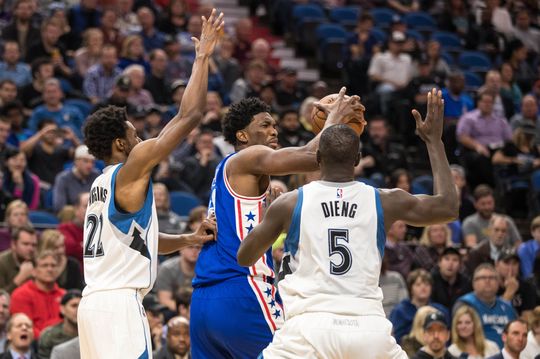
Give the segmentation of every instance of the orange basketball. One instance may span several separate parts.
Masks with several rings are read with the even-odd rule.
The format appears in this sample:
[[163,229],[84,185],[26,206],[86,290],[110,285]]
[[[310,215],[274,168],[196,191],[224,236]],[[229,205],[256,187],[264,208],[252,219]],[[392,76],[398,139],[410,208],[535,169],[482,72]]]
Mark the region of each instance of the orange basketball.
[[[363,133],[366,122],[364,119],[363,111],[358,111],[358,113],[348,115],[344,122],[354,130],[359,136]],[[327,116],[324,112],[316,107],[314,107],[311,114],[312,124],[312,133],[317,134],[323,129]],[[333,102],[338,98],[338,94],[332,94],[326,96],[318,101],[322,104],[329,104]],[[350,96],[345,96],[346,99]]]

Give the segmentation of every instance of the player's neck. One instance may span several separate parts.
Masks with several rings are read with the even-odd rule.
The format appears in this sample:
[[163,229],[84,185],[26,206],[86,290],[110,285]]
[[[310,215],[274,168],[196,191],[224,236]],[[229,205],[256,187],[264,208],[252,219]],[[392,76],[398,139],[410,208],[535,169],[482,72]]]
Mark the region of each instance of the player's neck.
[[322,172],[321,175],[321,179],[322,181],[342,183],[355,181],[354,180],[354,172],[352,171],[345,171],[338,169],[325,168]]

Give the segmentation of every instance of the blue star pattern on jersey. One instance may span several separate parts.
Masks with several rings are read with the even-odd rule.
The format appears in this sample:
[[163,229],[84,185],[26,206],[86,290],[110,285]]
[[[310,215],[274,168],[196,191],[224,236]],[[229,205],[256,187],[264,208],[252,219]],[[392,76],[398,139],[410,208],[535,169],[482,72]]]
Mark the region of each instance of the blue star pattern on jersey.
[[276,319],[280,317],[281,315],[280,310],[276,309],[273,314],[274,315]]
[[245,227],[247,230],[249,234],[254,228],[253,224],[251,222],[250,225],[247,227]]
[[268,303],[273,309],[275,306],[275,300],[273,299]]
[[251,213],[253,212],[251,210],[249,213],[245,215],[247,217],[247,221],[255,221],[255,214]]
[[268,286],[266,290],[265,289],[265,293],[267,296],[271,296],[272,295],[272,291]]

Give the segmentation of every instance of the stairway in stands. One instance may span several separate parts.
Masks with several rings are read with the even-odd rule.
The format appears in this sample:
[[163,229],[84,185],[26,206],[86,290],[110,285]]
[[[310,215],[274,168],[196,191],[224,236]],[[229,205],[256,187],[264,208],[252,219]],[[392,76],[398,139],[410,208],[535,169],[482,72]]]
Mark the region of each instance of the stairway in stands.
[[[280,67],[290,67],[297,70],[299,80],[306,83],[311,83],[320,80],[320,74],[318,69],[310,68],[306,59],[301,57],[297,57],[294,48],[287,46],[286,42],[282,38],[272,35],[269,28],[265,25],[259,23],[258,18],[252,18],[254,27],[253,32],[253,41],[257,38],[264,38],[272,45],[272,52],[271,56],[279,61]],[[238,0],[215,0],[213,2],[217,10],[224,12],[225,16],[227,34],[234,34],[234,25],[238,20],[249,16],[249,9],[244,6],[240,6]]]

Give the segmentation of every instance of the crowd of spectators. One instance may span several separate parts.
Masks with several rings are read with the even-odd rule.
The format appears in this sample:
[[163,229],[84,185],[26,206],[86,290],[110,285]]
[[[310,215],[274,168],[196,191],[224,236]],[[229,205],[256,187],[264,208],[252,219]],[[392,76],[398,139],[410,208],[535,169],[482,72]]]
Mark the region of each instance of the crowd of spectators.
[[[334,91],[332,84],[345,82],[350,94],[360,94],[367,109],[368,126],[362,137],[362,159],[355,172],[359,180],[378,187],[396,187],[415,194],[431,193],[432,183],[425,149],[416,138],[410,108],[425,111],[425,92],[433,86],[442,89],[446,107],[444,138],[455,184],[461,198],[460,215],[457,221],[418,229],[398,220],[388,231],[380,283],[384,296],[384,309],[394,328],[394,336],[412,358],[485,358],[502,352],[505,358],[538,358],[540,347],[540,176],[540,4],[533,1],[462,0],[442,1],[414,0],[343,1],[278,0],[274,1],[238,1],[250,5],[251,16],[230,21],[210,63],[207,105],[201,125],[155,170],[153,190],[161,231],[174,234],[194,230],[204,217],[213,175],[220,161],[234,150],[223,137],[220,123],[230,104],[250,96],[258,96],[272,109],[280,147],[301,146],[312,140],[310,117],[314,102]],[[87,115],[106,105],[122,106],[142,139],[154,137],[177,112],[189,77],[195,49],[190,37],[201,35],[201,16],[210,13],[211,1],[181,0],[88,0],[74,1],[0,0],[0,221],[0,351],[18,358],[78,358],[77,309],[84,283],[82,254],[84,218],[91,184],[102,168],[83,143],[82,130]],[[291,15],[295,5],[315,3],[327,11],[337,6],[359,6],[360,15],[346,45],[340,77],[304,84],[294,68],[280,66],[280,61],[272,56],[274,37],[259,36],[255,28],[265,24],[294,47],[295,30]],[[156,358],[189,356],[189,313],[192,279],[200,247],[195,246],[161,258],[155,287],[143,302],[150,325]],[[476,73],[484,79],[482,85],[471,87],[456,60],[460,52],[448,53],[442,44],[423,33],[425,41],[411,35],[403,16],[422,10],[436,19],[438,30],[452,32],[461,38],[463,50],[478,49],[488,55],[493,67]],[[318,178],[317,172],[276,178],[273,183],[289,191]],[[382,6],[395,12],[390,24],[380,24],[371,13]],[[178,210],[177,193],[187,195],[194,204],[188,217]],[[32,223],[33,214],[46,212],[57,217],[58,224]],[[279,266],[282,240],[273,247],[273,258]],[[267,10],[264,19],[255,16],[258,5]],[[381,31],[386,34],[387,42],[376,35]]]

